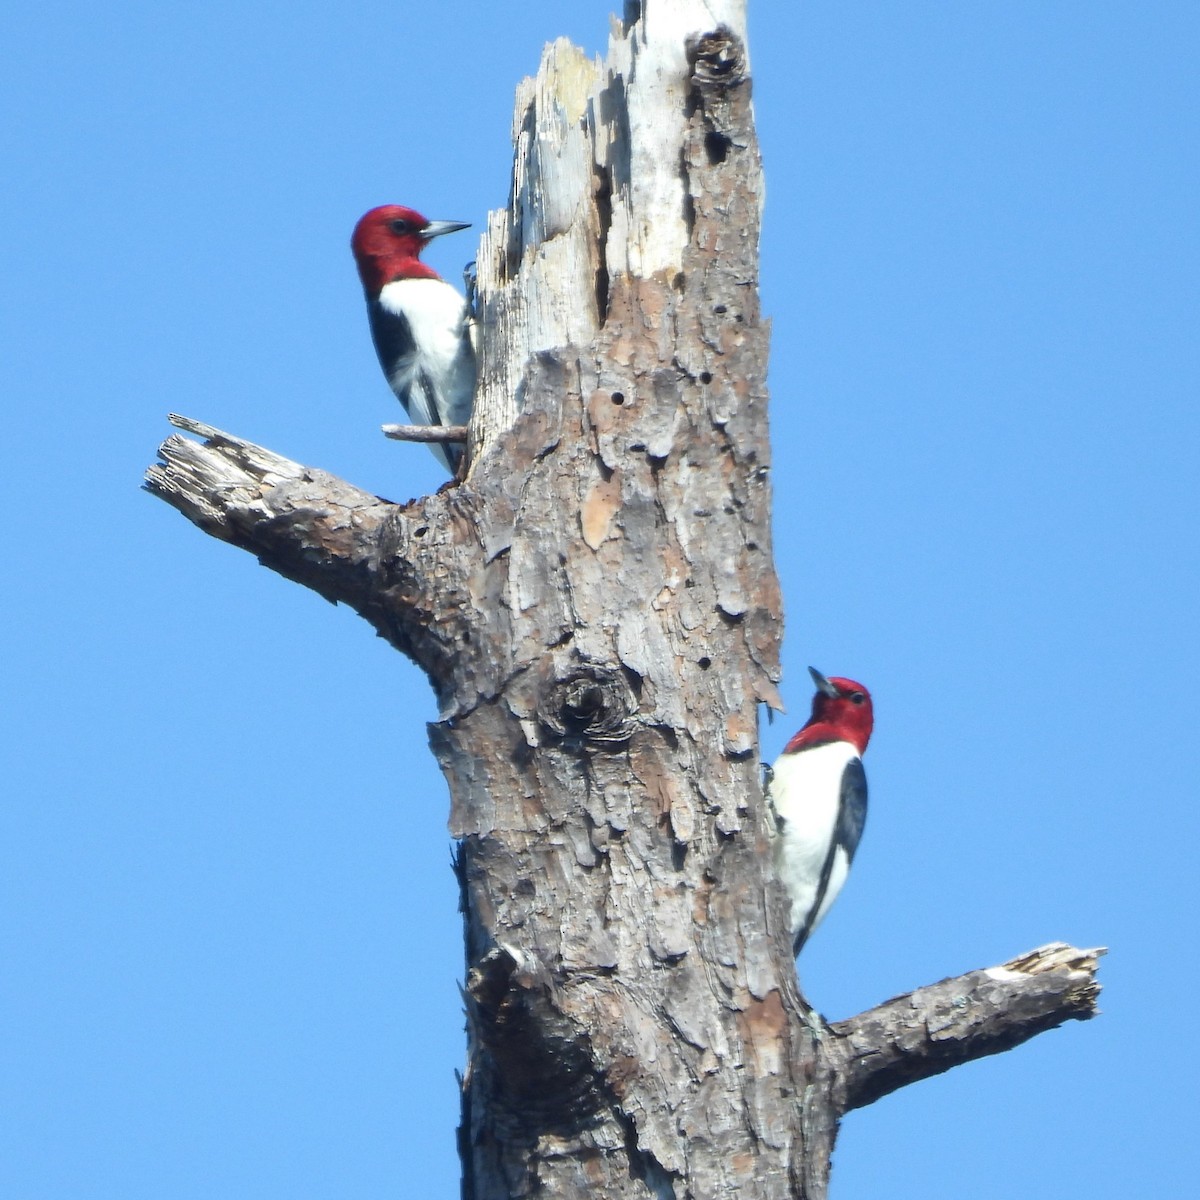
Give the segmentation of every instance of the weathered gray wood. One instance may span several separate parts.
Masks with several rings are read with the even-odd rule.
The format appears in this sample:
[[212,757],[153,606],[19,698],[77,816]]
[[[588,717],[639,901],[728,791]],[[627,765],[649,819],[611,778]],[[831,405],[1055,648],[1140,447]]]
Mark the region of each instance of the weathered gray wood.
[[757,706],[776,705],[782,611],[770,544],[770,460],[766,408],[767,329],[757,303],[760,182],[740,0],[649,0],[615,27],[606,62],[592,62],[564,42],[548,48],[538,77],[519,88],[512,203],[490,221],[478,261],[480,379],[465,482],[400,506],[196,422],[171,418],[204,442],[171,436],[146,485],[208,532],[253,552],[270,567],[356,609],[429,675],[441,708],[429,738],[449,783],[464,911],[469,1042],[460,1141],[468,1200],[524,1196],[822,1198],[839,1115],[901,1084],[1093,1010],[1070,965],[1037,975],[1015,965],[935,986],[831,1028],[807,1006],[798,989],[779,885],[771,880],[758,763]]
[[424,443],[465,443],[468,439],[468,429],[466,425],[432,425],[384,424],[380,429],[388,439]]
[[939,1074],[961,1063],[1007,1050],[1070,1019],[1087,1019],[1095,1015],[1100,987],[1095,978],[1104,948],[1081,949],[1053,942],[994,968],[978,970],[907,993],[829,1029],[834,1038],[828,1049],[839,1066],[838,1106],[843,1112],[862,1107],[907,1084]]

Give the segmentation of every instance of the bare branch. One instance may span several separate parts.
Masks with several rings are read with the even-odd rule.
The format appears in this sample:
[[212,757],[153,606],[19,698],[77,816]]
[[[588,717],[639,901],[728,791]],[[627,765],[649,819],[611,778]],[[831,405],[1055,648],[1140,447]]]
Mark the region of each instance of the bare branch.
[[159,447],[160,463],[148,468],[144,486],[152,494],[169,503],[205,532],[255,554],[263,565],[310,588],[332,602],[347,603],[373,624],[381,635],[425,669],[435,684],[452,676],[462,622],[461,612],[446,605],[441,597],[457,577],[456,564],[469,564],[481,551],[465,522],[448,516],[458,501],[443,493],[401,506],[362,490],[324,471],[306,466],[196,420],[171,413],[169,420],[178,428],[205,439],[201,442],[174,434]]
[[1057,941],[1027,953],[997,967],[973,971],[905,994],[829,1029],[834,1039],[830,1047],[840,1078],[842,1112],[865,1106],[904,1085],[942,1073],[957,1065],[1009,1049],[1068,1020],[1086,1020],[1096,1015],[1100,986],[1096,980],[1099,959],[1105,948],[1079,949]]
[[[176,414],[167,415],[171,425],[205,439],[203,444],[175,435],[160,446],[161,464],[149,468],[144,485],[148,491],[171,504],[206,532],[250,549],[239,532],[255,507],[262,516],[278,514],[262,499],[274,489],[300,483],[306,477],[306,469],[293,461],[196,420]],[[375,502],[375,498],[341,485],[366,501]]]
[[424,443],[466,443],[468,436],[468,427],[464,425],[435,425],[383,424],[381,429],[386,438],[395,440]]

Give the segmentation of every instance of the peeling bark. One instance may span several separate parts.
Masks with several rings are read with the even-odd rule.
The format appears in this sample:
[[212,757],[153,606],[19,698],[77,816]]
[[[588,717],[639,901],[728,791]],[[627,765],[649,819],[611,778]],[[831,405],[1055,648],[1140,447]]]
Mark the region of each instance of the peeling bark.
[[459,1141],[467,1200],[529,1196],[823,1198],[839,1115],[902,1085],[1092,1011],[1094,962],[1036,971],[1018,962],[924,989],[832,1028],[807,1006],[797,986],[782,890],[771,876],[758,758],[757,705],[777,706],[782,607],[771,555],[766,326],[758,306],[759,160],[752,119],[742,0],[646,0],[615,27],[606,62],[592,61],[563,41],[547,48],[539,75],[518,90],[513,198],[489,223],[479,257],[480,380],[463,483],[401,506],[194,421],[171,418],[204,442],[171,436],[146,485],[207,532],[253,552],[269,567],[355,609],[430,676],[440,707],[429,740],[448,781],[465,927],[468,1055]]

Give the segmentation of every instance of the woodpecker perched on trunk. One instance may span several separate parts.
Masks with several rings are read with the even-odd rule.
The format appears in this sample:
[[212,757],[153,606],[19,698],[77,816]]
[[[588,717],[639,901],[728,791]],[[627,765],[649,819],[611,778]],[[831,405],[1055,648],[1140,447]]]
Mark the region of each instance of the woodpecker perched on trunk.
[[[385,376],[414,424],[466,424],[471,412],[476,374],[473,331],[468,304],[462,295],[419,258],[422,250],[432,238],[469,227],[466,222],[430,221],[412,209],[392,204],[371,209],[358,221],[350,242],[364,290],[373,341]],[[460,444],[430,443],[431,451],[455,474],[465,450]]]
[[794,954],[798,954],[843,887],[864,827],[867,809],[867,785],[861,758],[873,730],[872,698],[862,685],[842,677],[827,678],[810,666],[809,671],[817,687],[811,715],[804,727],[792,737],[771,770],[766,793],[775,819],[774,851],[776,870],[789,895]]

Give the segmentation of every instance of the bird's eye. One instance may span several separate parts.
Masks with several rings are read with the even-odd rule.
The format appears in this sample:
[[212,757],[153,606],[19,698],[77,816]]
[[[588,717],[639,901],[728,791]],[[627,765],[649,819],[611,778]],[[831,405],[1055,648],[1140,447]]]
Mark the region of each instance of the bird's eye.
[[856,705],[860,705],[864,703],[866,698],[864,693],[860,691],[855,691],[850,694],[850,701]]
[[412,224],[408,221],[404,219],[395,219],[389,222],[389,227],[394,233],[403,235],[412,232]]

